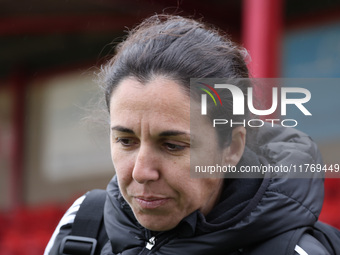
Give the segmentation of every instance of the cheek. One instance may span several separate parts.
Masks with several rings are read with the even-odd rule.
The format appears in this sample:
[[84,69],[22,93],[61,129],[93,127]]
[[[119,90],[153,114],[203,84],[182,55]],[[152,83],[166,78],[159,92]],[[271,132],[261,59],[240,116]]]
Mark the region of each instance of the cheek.
[[132,178],[132,173],[134,165],[134,162],[132,158],[127,159],[127,158],[119,153],[119,151],[112,150],[112,154],[111,156],[116,175],[117,175],[118,181],[119,183],[122,188],[126,186],[131,182]]
[[191,178],[190,176],[188,177],[181,176],[181,177],[176,179],[175,188],[180,195],[182,203],[191,206],[197,207],[197,206],[200,202],[202,198],[204,193],[202,189],[204,188],[202,184],[203,184],[201,180]]
[[213,206],[215,201],[217,197],[218,190],[220,189],[221,179],[195,179],[198,181],[194,183],[191,183],[191,187],[190,192],[187,192],[187,197],[196,208],[196,209],[200,209],[204,211],[206,211],[207,207],[209,208]]

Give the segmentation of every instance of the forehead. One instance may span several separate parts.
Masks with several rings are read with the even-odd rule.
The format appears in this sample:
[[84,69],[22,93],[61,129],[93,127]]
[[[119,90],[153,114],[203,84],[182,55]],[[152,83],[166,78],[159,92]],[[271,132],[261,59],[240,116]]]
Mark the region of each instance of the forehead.
[[139,115],[140,118],[157,118],[164,121],[165,120],[169,121],[174,120],[186,120],[189,124],[190,110],[190,98],[179,84],[172,80],[161,77],[157,77],[146,83],[143,84],[133,78],[128,78],[121,81],[113,93],[111,97],[110,107],[111,121],[121,121],[122,118],[129,119],[133,116]]

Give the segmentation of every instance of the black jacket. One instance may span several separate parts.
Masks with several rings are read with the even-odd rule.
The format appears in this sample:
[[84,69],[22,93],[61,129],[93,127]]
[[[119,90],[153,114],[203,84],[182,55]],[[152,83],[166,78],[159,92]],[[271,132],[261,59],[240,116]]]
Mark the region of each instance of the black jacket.
[[[107,188],[107,198],[104,211],[104,219],[106,231],[110,240],[104,247],[101,254],[120,254],[124,255],[147,254],[173,255],[177,254],[260,254],[264,255],[269,254],[281,255],[292,254],[303,254],[298,252],[300,248],[309,254],[329,254],[324,246],[309,234],[317,220],[323,203],[323,179],[320,173],[313,172],[305,175],[306,178],[286,178],[282,172],[266,173],[263,178],[226,179],[222,195],[220,201],[206,217],[197,211],[184,218],[175,229],[165,232],[154,233],[142,227],[135,218],[131,209],[119,192],[116,177],[112,179]],[[295,168],[305,164],[322,164],[321,156],[314,142],[306,135],[293,129],[281,127],[261,128],[257,136],[258,149],[257,154],[247,148],[237,167],[259,165],[286,165]],[[60,231],[52,246],[57,246],[60,239],[68,231]]]

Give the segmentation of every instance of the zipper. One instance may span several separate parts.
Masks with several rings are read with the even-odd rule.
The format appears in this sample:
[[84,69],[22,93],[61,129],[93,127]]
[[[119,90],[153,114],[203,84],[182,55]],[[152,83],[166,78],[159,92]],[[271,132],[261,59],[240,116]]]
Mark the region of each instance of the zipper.
[[147,255],[151,254],[170,239],[176,236],[177,235],[177,231],[174,231],[164,232],[154,236],[151,236],[151,233],[148,229],[147,234],[147,238],[150,237],[146,242],[145,246],[139,254],[140,255]]
[[147,242],[145,248],[149,250],[151,250],[154,246],[156,243],[156,237],[154,236],[150,238]]

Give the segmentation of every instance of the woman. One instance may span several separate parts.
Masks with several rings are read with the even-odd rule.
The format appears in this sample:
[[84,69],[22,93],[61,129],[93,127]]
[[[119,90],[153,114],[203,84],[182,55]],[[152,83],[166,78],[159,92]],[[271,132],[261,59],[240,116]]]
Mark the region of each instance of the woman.
[[[255,134],[241,125],[217,131],[206,116],[192,120],[198,128],[190,129],[190,112],[201,106],[197,97],[190,106],[190,78],[249,78],[245,60],[246,52],[216,30],[196,21],[176,16],[159,15],[148,19],[130,33],[126,40],[119,45],[115,56],[102,70],[107,107],[110,114],[111,144],[111,155],[116,174],[108,186],[104,214],[105,229],[109,239],[104,246],[97,249],[98,254],[274,254],[332,254],[329,250],[311,235],[321,209],[323,196],[323,180],[319,178],[292,179],[266,176],[262,178],[190,178],[191,161],[198,165],[226,165],[239,168],[246,165],[277,164],[321,163],[321,157],[314,143],[305,135],[294,130],[281,127],[260,128]],[[58,254],[61,239],[70,233],[75,214],[84,198],[80,198],[65,215],[46,249],[45,254]],[[232,114],[231,103],[224,105],[223,113]],[[243,92],[249,84],[239,83],[239,87]],[[212,116],[220,114],[213,109]]]

